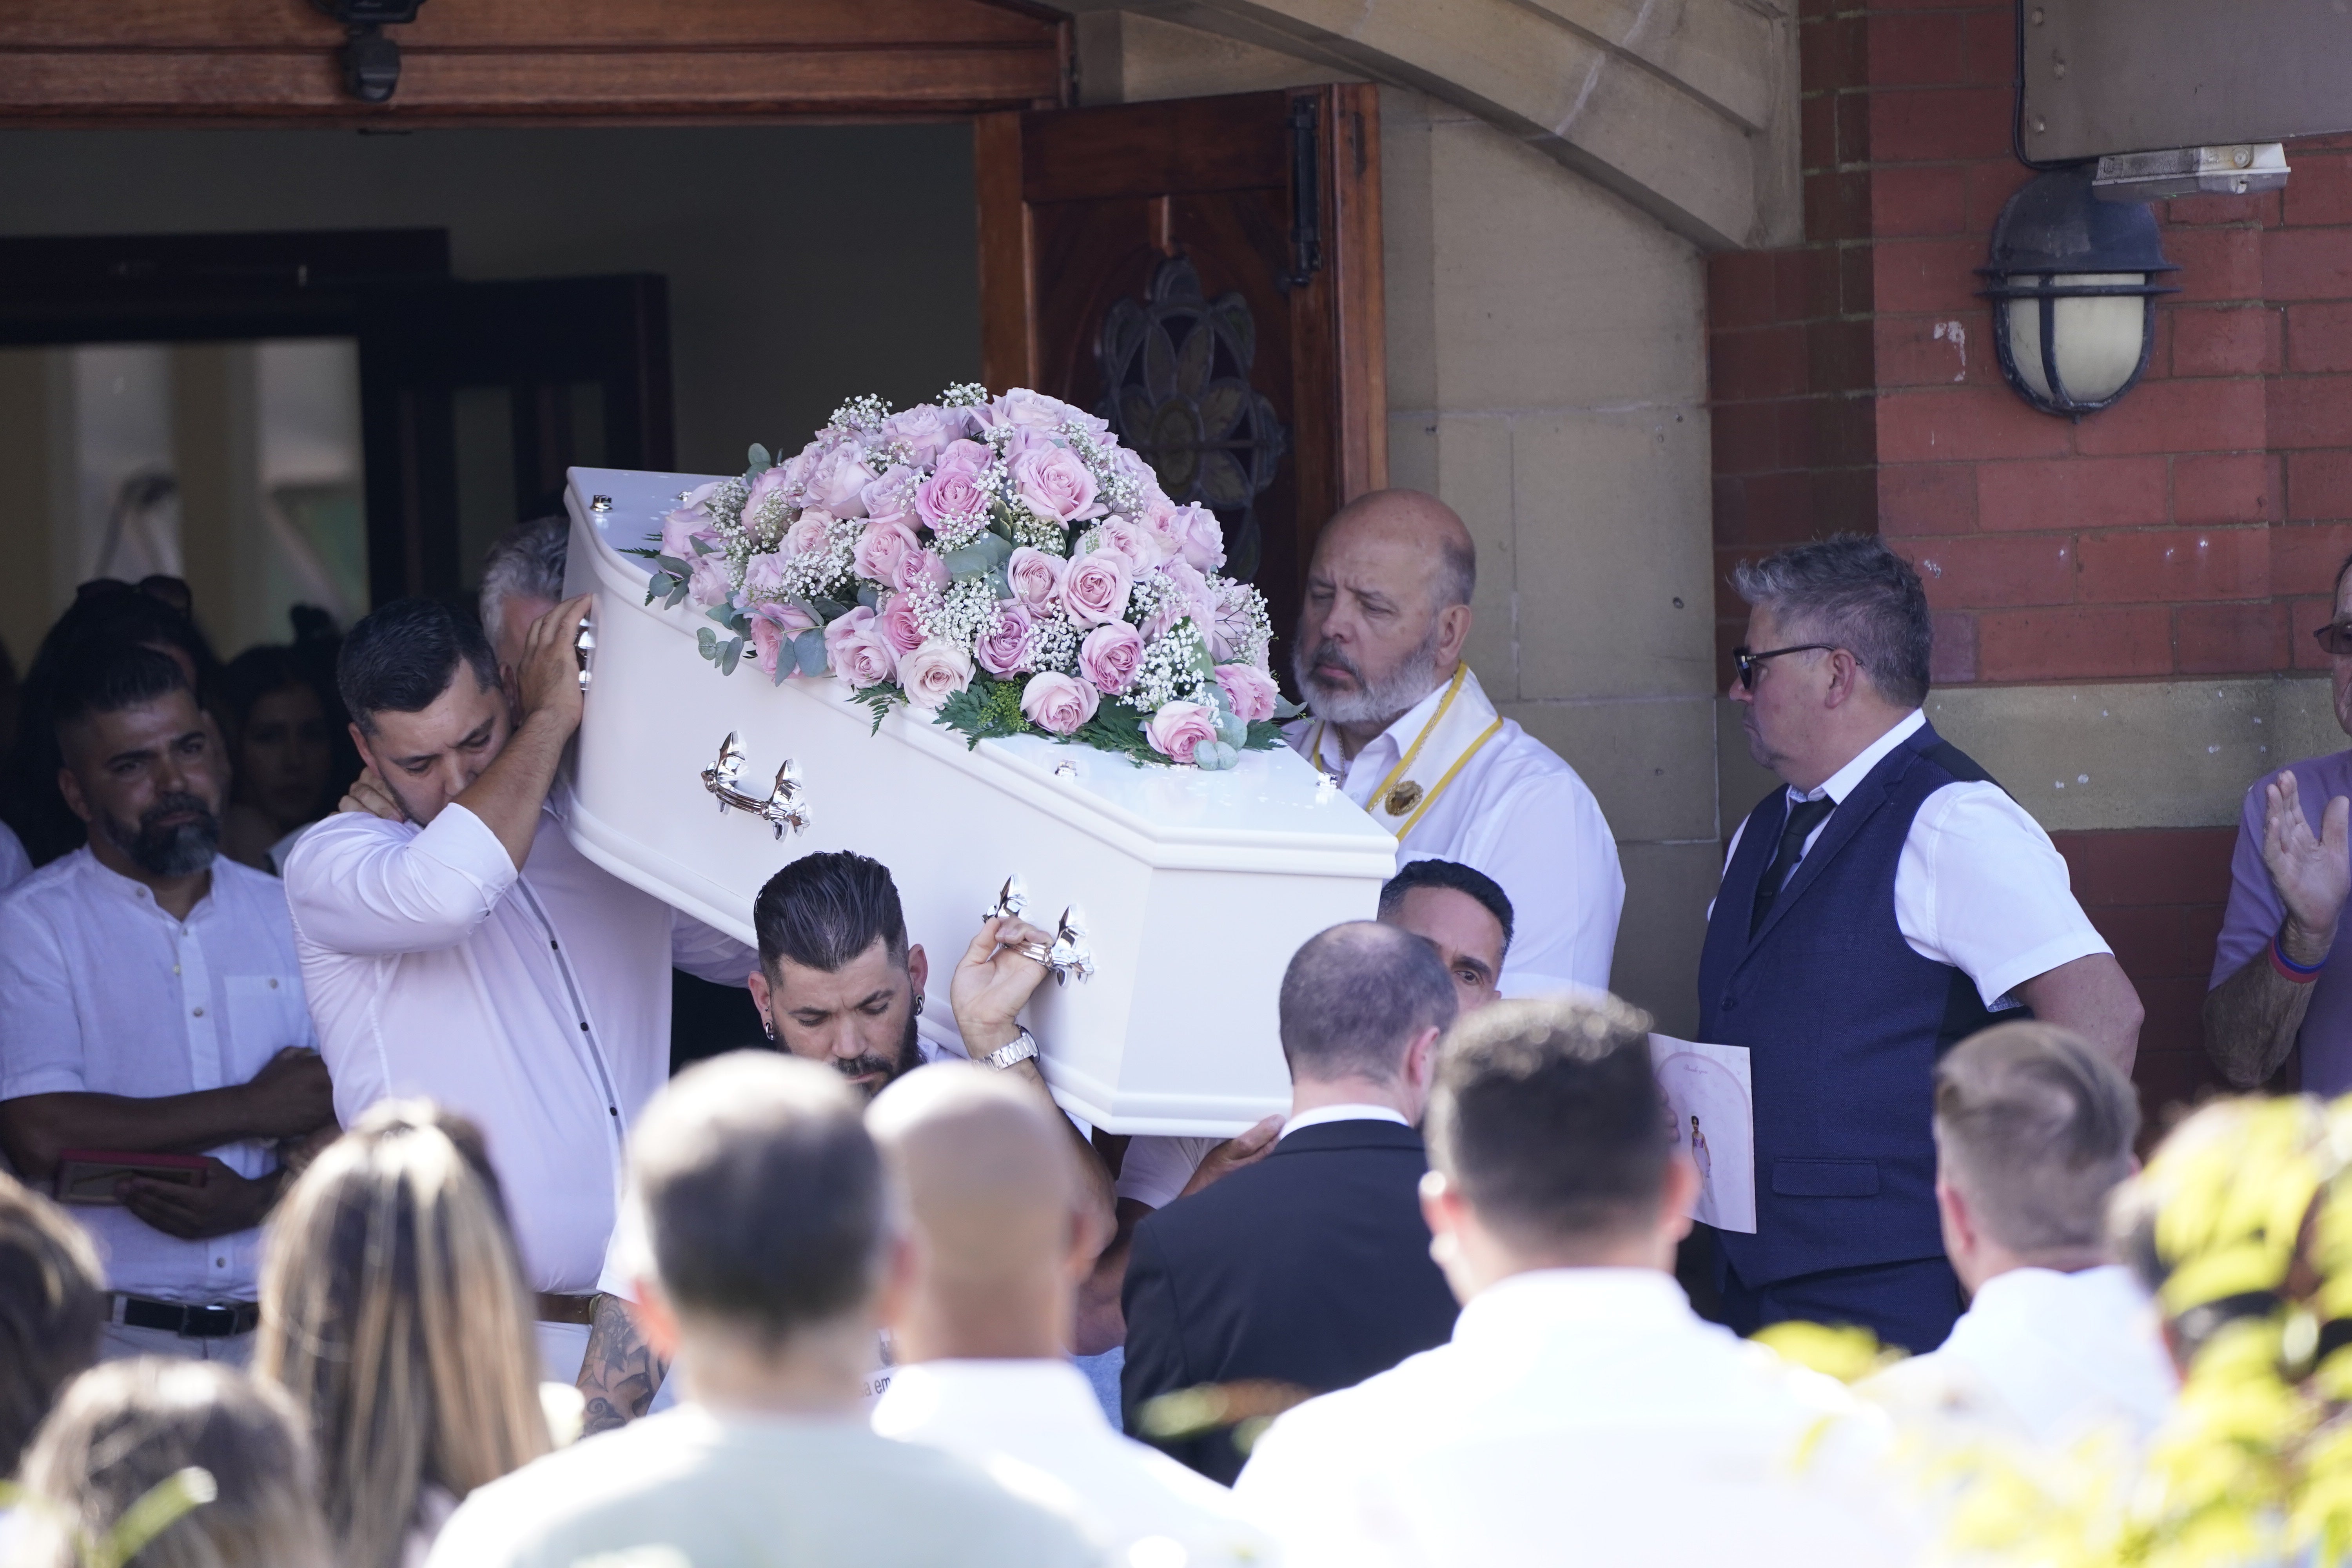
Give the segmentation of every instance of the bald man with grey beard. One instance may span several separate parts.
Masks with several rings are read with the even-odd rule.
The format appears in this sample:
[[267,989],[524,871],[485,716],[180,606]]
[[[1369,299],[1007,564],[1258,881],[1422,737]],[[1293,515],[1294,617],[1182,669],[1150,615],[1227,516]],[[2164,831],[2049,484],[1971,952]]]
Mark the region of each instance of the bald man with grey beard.
[[1031,1091],[969,1064],[945,1062],[920,1068],[884,1089],[866,1119],[907,1200],[915,1238],[913,1279],[890,1325],[900,1367],[874,1411],[873,1427],[883,1436],[941,1447],[981,1463],[1007,1458],[1053,1477],[1076,1493],[1079,1521],[1123,1563],[1136,1543],[1160,1537],[1182,1546],[1184,1563],[1211,1565],[1273,1563],[1271,1542],[1234,1515],[1226,1489],[1111,1428],[1087,1381],[1068,1361],[1076,1289],[1103,1246],[1102,1222],[1054,1111]]
[[1498,989],[1505,996],[1608,988],[1624,887],[1614,839],[1591,792],[1568,763],[1496,709],[1464,658],[1475,620],[1475,547],[1464,521],[1441,500],[1416,491],[1391,489],[1359,498],[1332,517],[1318,539],[1292,648],[1293,674],[1311,711],[1285,729],[1286,740],[1399,841],[1401,863],[1436,858],[1470,867],[1500,884],[1517,915],[1517,929]]

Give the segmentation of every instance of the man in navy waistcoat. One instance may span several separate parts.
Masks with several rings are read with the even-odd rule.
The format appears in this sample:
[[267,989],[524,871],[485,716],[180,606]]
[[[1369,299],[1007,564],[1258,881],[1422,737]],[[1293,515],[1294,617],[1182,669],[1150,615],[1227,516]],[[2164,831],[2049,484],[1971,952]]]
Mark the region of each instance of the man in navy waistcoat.
[[1738,569],[1734,583],[1752,611],[1731,689],[1753,756],[1785,783],[1753,808],[1733,838],[1711,914],[1699,974],[1702,1040],[1749,1048],[1754,1081],[1757,1233],[1712,1232],[1725,1318],[1739,1332],[1789,1319],[1859,1324],[1914,1353],[1935,1350],[1961,1310],[1960,1287],[1941,1249],[1931,1128],[1932,1069],[1940,1052],[1993,1020],[2036,1016],[2074,1030],[2128,1074],[2143,1012],[2134,989],[2071,893],[2066,866],[2042,828],[1988,775],[1926,721],[1932,634],[1922,583],[1908,563],[1875,539],[1846,536],[1792,548]]

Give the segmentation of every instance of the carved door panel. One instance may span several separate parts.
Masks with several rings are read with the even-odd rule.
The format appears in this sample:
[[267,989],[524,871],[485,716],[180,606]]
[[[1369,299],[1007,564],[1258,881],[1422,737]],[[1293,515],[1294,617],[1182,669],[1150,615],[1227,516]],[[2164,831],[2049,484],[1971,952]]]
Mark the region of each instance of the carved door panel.
[[1266,592],[1278,629],[1293,622],[1315,532],[1343,501],[1386,483],[1377,89],[1342,85],[1223,98],[981,117],[976,132],[985,378],[992,387],[1028,384],[1094,411],[1152,463],[1171,498],[1210,506],[1224,524],[1230,567]]

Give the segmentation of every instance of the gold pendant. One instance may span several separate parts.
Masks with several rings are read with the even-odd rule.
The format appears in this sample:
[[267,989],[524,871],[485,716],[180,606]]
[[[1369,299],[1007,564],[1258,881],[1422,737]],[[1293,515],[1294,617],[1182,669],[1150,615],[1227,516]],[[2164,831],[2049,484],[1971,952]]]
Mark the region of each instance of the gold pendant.
[[1422,800],[1423,792],[1417,783],[1408,780],[1398,783],[1389,791],[1383,801],[1385,811],[1391,816],[1402,816],[1412,811]]

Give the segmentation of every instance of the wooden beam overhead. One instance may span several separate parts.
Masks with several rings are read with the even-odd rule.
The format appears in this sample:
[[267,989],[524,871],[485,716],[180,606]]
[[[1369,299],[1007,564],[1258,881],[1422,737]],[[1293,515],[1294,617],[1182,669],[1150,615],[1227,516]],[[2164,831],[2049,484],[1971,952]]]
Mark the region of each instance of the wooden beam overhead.
[[415,24],[386,30],[403,54],[399,88],[389,104],[362,104],[344,91],[339,58],[344,31],[305,0],[142,0],[104,7],[0,0],[0,124],[191,124],[268,121],[328,125],[415,126],[459,123],[932,117],[1058,105],[1067,98],[1067,20],[1056,14],[1008,0],[504,0],[495,6],[428,0]]

